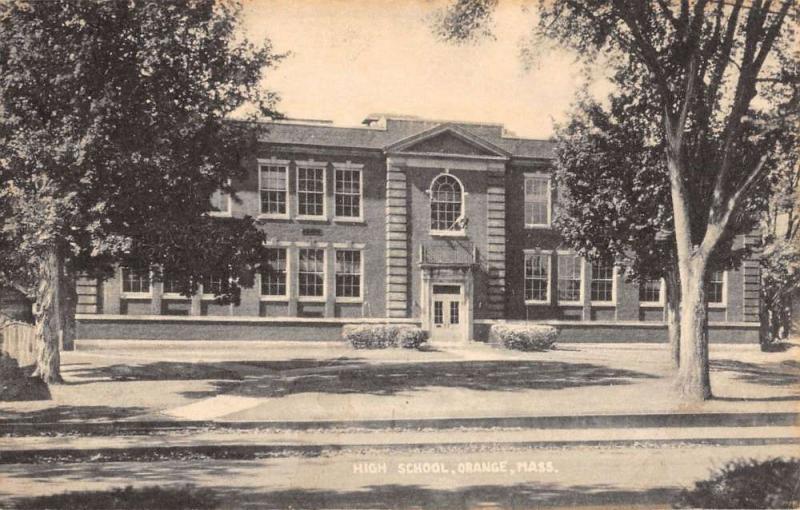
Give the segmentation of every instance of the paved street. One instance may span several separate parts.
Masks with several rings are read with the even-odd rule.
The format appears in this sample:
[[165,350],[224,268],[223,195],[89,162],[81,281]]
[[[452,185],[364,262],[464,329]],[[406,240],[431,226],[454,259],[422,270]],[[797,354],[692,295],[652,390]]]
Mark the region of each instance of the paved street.
[[407,451],[367,448],[359,452],[330,452],[311,457],[293,456],[246,461],[206,460],[178,461],[0,465],[0,498],[7,503],[12,495],[24,493],[30,496],[59,494],[68,491],[104,491],[125,485],[175,487],[186,484],[211,488],[221,508],[510,508],[593,506],[655,508],[667,507],[680,489],[706,477],[711,469],[738,457],[763,458],[778,456],[800,456],[800,447],[795,444],[739,446],[678,445],[658,446],[535,448],[504,446],[447,448],[425,447]]

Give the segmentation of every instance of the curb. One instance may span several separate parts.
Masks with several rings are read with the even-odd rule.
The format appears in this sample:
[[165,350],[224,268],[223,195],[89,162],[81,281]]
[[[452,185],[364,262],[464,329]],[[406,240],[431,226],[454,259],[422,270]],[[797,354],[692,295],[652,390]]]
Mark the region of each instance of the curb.
[[424,452],[447,453],[447,450],[468,451],[479,451],[511,449],[555,449],[581,447],[637,447],[646,448],[694,445],[725,446],[756,446],[780,444],[800,444],[800,438],[795,437],[775,438],[717,438],[588,440],[566,441],[476,442],[462,443],[398,443],[376,444],[327,444],[241,445],[233,444],[186,446],[141,446],[126,448],[77,449],[49,449],[19,450],[0,452],[0,465],[16,464],[110,462],[149,462],[183,460],[256,460],[266,458],[297,457],[317,457],[332,453],[397,452],[413,450]]
[[696,413],[660,414],[551,416],[420,419],[370,420],[342,421],[338,420],[318,421],[252,421],[242,422],[204,421],[178,421],[156,420],[99,422],[28,422],[0,421],[0,435],[11,436],[69,434],[92,436],[131,435],[149,434],[155,431],[187,431],[195,429],[212,430],[255,430],[259,429],[296,430],[376,429],[383,430],[474,428],[529,428],[552,429],[686,427],[739,427],[800,426],[800,412],[779,412],[775,413]]

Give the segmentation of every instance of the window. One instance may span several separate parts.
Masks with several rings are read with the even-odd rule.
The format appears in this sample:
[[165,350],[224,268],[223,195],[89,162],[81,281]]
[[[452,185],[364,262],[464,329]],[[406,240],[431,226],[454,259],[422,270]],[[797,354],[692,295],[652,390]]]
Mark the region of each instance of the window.
[[725,306],[726,300],[725,295],[726,273],[725,271],[710,271],[708,277],[706,288],[706,298],[709,305]]
[[593,262],[592,265],[591,291],[591,302],[598,302],[612,303],[615,301],[614,284],[614,265],[612,264]]
[[550,178],[546,175],[526,175],[524,187],[524,216],[525,226],[533,227],[536,226],[549,226],[551,221],[551,207]]
[[549,303],[549,280],[550,258],[548,254],[543,254],[525,253],[525,270],[524,289],[525,301],[530,302]]
[[646,306],[662,306],[664,302],[663,291],[663,284],[661,280],[655,279],[657,280],[646,280],[639,283],[639,300],[641,305]]
[[299,256],[298,279],[300,297],[324,297],[324,281],[325,277],[324,264],[324,250],[320,249],[299,249]]
[[446,173],[435,178],[431,185],[430,193],[431,205],[431,230],[439,232],[458,232],[463,230],[463,190],[459,181],[454,177]]
[[271,248],[267,250],[267,259],[261,270],[261,290],[260,292],[262,296],[278,296],[285,297],[287,294],[287,252],[285,248]]
[[582,269],[581,258],[576,255],[568,254],[558,254],[558,301],[562,303],[580,303],[582,300]]
[[336,250],[336,265],[335,269],[336,293],[336,298],[361,298],[361,275],[362,271],[361,260],[361,252],[357,250]]
[[150,280],[149,271],[139,271],[127,268],[122,268],[122,292],[125,294],[150,294]]
[[434,301],[434,324],[439,325],[443,324],[443,301]]
[[335,178],[334,195],[335,209],[334,213],[336,218],[357,219],[362,219],[361,203],[362,187],[362,173],[360,168],[350,164],[346,165],[334,164],[335,170]]
[[221,190],[217,190],[210,196],[210,203],[211,215],[222,216],[227,216],[231,214],[231,197],[229,193],[224,192]]
[[262,164],[260,167],[259,179],[260,197],[260,213],[263,215],[288,217],[288,170],[286,165],[270,164]]
[[181,293],[183,289],[180,280],[175,277],[165,273],[163,276],[163,293],[176,295]]
[[230,285],[228,276],[218,275],[211,275],[209,276],[204,276],[201,281],[203,295],[210,296],[217,296],[225,294],[229,291]]
[[455,301],[450,301],[450,324],[453,325],[459,324],[459,313],[460,307],[459,303]]
[[298,216],[303,217],[324,217],[325,211],[325,168],[322,166],[309,167],[298,164],[297,171],[297,184]]

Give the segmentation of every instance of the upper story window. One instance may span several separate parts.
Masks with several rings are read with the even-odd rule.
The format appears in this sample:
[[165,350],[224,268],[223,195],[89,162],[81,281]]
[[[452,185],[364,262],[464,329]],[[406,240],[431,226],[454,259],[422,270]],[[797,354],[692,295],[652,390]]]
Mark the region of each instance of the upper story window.
[[122,290],[123,294],[150,294],[150,278],[149,271],[139,271],[128,268],[122,268],[121,274],[122,278]]
[[549,227],[551,223],[551,206],[550,179],[549,175],[543,174],[526,174],[524,188],[524,219],[526,227]]
[[262,296],[274,296],[285,297],[287,294],[287,252],[286,248],[271,248],[267,250],[267,260],[261,270],[261,290],[260,292]]
[[592,262],[591,293],[591,301],[594,303],[613,303],[615,300],[615,272],[614,265],[600,262]]
[[654,280],[646,280],[639,283],[639,301],[641,306],[662,306],[664,302],[664,284],[662,280],[656,279]]
[[525,268],[524,293],[526,302],[541,303],[549,303],[550,299],[549,285],[550,271],[550,258],[549,254],[535,253],[525,253]]
[[309,163],[297,162],[297,211],[298,217],[321,219],[325,217],[325,168],[324,164]]
[[726,288],[727,272],[719,270],[717,271],[710,271],[707,278],[706,289],[706,296],[707,302],[710,306],[723,307],[726,305]]
[[336,295],[337,299],[351,299],[356,300],[361,298],[362,266],[361,252],[358,250],[336,250],[335,254],[336,258],[335,274],[336,290]]
[[298,256],[299,263],[298,272],[298,289],[300,297],[325,297],[325,258],[323,249],[316,249],[300,248]]
[[463,187],[458,179],[448,174],[443,174],[436,177],[433,181],[430,189],[431,211],[431,231],[436,232],[462,232],[464,227],[463,223],[464,195]]
[[573,254],[560,254],[558,256],[558,301],[561,303],[568,303],[579,304],[582,300],[582,279],[583,275],[581,258]]
[[231,213],[231,197],[230,193],[224,192],[221,190],[217,190],[210,196],[210,206],[211,210],[210,213],[213,216],[229,216]]
[[334,163],[334,201],[335,205],[334,216],[337,219],[358,220],[362,219],[362,174],[361,165],[345,164]]
[[264,215],[278,217],[288,217],[288,165],[284,163],[263,163],[259,165],[260,214]]

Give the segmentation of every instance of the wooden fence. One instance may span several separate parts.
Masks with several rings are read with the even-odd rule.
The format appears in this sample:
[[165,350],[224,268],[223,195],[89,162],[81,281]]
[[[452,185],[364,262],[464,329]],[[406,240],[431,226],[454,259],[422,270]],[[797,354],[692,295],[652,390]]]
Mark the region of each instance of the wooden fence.
[[17,360],[20,367],[32,365],[36,363],[36,353],[34,337],[34,327],[29,324],[13,321],[0,322],[0,352],[1,352]]

